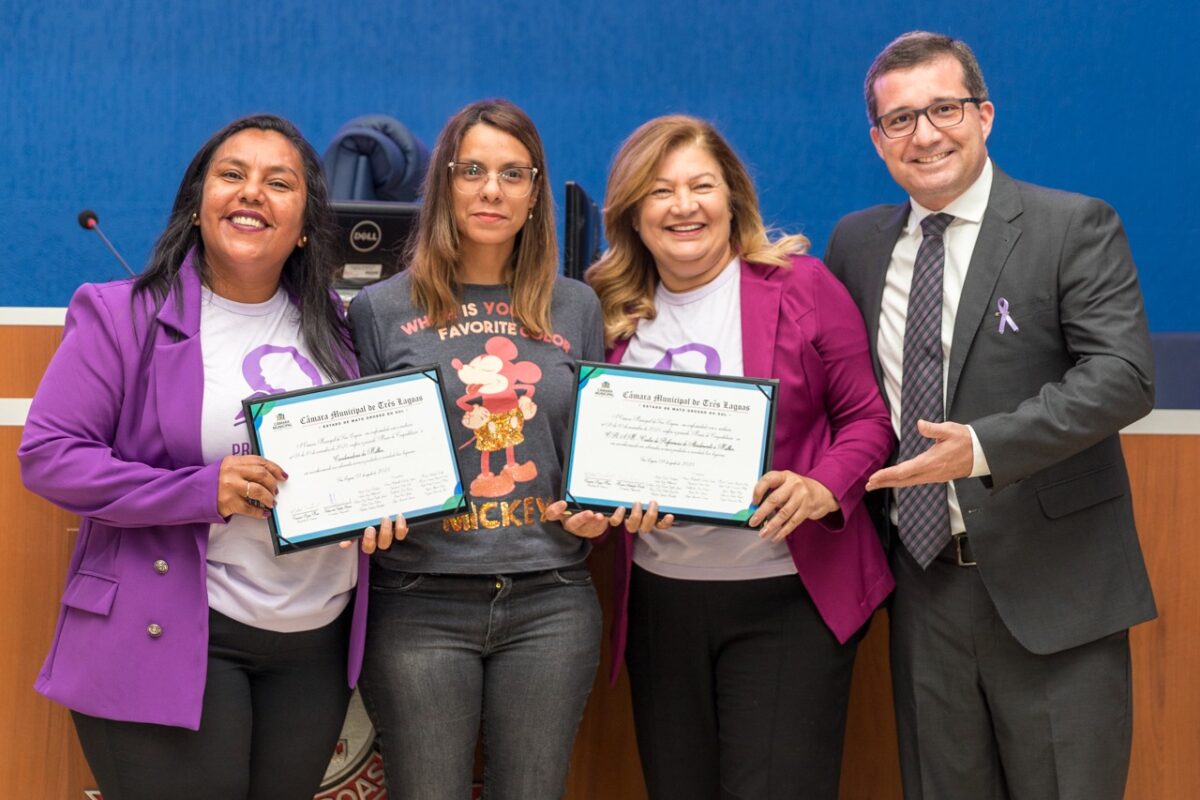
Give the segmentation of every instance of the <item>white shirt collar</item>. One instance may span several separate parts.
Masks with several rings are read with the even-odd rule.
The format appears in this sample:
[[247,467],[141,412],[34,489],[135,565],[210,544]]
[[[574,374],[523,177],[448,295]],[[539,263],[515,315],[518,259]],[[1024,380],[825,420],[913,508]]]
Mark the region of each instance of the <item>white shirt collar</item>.
[[681,292],[671,292],[660,279],[656,292],[656,300],[674,305],[685,305],[701,299],[716,291],[723,289],[740,273],[740,256],[734,255],[732,259],[723,267],[721,271],[708,282],[697,287]]
[[909,196],[911,210],[905,228],[905,235],[911,234],[917,229],[924,218],[933,213],[947,213],[958,219],[977,224],[981,223],[988,204],[993,177],[993,167],[990,158],[988,158],[979,176],[970,187],[939,212],[931,211]]

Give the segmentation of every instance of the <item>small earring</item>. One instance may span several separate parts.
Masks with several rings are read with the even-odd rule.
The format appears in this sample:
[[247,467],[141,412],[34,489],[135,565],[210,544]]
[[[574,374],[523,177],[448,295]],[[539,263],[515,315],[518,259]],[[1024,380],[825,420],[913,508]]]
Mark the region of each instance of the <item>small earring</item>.
[[191,216],[192,225],[194,226],[198,225],[199,221],[199,217],[198,212],[194,212]]
[[300,239],[297,246],[301,248],[305,247],[308,243],[308,239],[307,235],[303,235]]
[[528,215],[528,220],[532,220],[534,215],[534,213],[531,209]]

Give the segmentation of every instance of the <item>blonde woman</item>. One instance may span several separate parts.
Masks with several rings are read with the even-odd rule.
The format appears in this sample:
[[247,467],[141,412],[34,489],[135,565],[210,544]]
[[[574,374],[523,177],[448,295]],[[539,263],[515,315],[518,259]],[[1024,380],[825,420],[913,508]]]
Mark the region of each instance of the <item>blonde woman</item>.
[[805,237],[767,238],[751,179],[730,146],[708,122],[690,117],[668,116],[646,122],[621,145],[610,173],[603,212],[609,249],[586,276],[601,300],[610,363],[780,380],[773,468],[755,485],[754,501],[762,504],[746,530],[659,520],[656,507],[634,507],[618,541],[613,675],[624,655],[631,680],[638,745],[651,798],[787,797],[836,798],[850,677],[859,633],[893,585],[883,550],[861,501],[867,476],[883,464],[894,446],[888,416],[874,381],[862,319],[845,290],[807,249]]

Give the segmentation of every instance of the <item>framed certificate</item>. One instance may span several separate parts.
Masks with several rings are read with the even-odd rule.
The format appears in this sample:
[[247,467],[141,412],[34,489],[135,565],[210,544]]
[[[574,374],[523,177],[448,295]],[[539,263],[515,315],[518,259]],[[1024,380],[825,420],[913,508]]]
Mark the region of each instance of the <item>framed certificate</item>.
[[657,500],[661,512],[674,514],[677,519],[744,527],[756,508],[752,503],[753,487],[771,465],[778,381],[670,372],[580,361],[570,430],[569,447],[562,494],[571,507],[609,513],[615,508]]
[[253,451],[279,464],[287,472],[268,520],[276,555],[356,537],[366,526],[378,524],[382,517],[402,513],[409,523],[450,515],[467,508],[441,390],[442,376],[436,364],[412,369],[242,401]]

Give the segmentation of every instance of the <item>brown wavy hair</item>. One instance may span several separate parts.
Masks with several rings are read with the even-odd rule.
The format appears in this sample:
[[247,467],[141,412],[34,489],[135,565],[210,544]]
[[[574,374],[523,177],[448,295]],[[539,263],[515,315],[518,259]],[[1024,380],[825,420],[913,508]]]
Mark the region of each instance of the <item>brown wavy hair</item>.
[[731,213],[730,244],[732,251],[747,261],[790,267],[790,255],[806,253],[810,241],[802,235],[784,235],[772,241],[762,219],[756,191],[746,168],[722,135],[706,120],[684,115],[669,115],[652,119],[635,130],[621,145],[610,169],[604,202],[603,217],[608,250],[586,273],[586,279],[599,296],[604,320],[606,345],[633,335],[639,320],[655,318],[654,296],[659,280],[654,258],[634,227],[641,203],[648,196],[664,157],[680,148],[693,145],[703,148],[720,165],[722,181],[728,189]]
[[410,247],[409,258],[413,303],[425,312],[433,326],[444,326],[456,318],[461,300],[461,285],[458,279],[460,241],[453,210],[454,194],[447,165],[455,159],[464,136],[474,125],[487,124],[516,138],[529,152],[537,171],[533,191],[537,199],[531,215],[518,233],[505,276],[512,296],[513,317],[534,336],[551,332],[550,310],[553,286],[557,273],[557,241],[552,198],[541,139],[532,121],[519,107],[505,99],[485,99],[469,104],[448,120],[437,138],[425,180],[418,229]]

